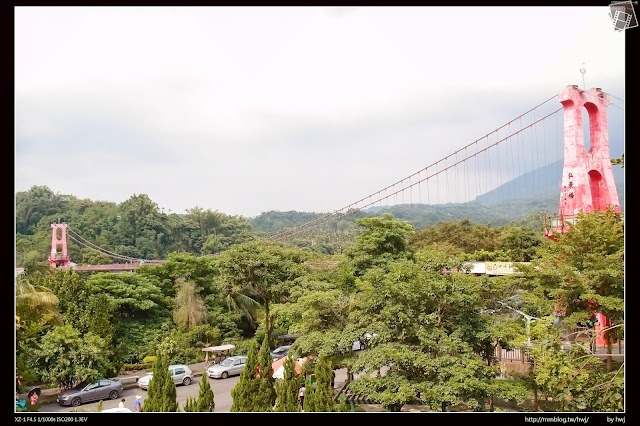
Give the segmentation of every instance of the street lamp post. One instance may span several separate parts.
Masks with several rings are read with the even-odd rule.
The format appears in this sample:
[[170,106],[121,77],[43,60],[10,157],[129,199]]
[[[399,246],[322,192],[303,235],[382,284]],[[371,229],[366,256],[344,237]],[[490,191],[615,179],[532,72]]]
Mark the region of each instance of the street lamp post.
[[526,323],[525,328],[526,326],[527,342],[527,346],[529,347],[531,346],[530,335],[530,324],[531,322],[539,319],[539,318],[529,315],[519,310],[512,307],[501,301],[498,301],[498,303],[514,311],[519,314],[525,318]]

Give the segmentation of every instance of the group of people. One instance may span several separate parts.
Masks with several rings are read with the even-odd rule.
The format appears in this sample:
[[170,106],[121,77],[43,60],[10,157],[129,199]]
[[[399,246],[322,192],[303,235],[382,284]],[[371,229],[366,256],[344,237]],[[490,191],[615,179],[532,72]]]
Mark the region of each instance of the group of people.
[[[39,387],[35,387],[30,389],[27,395],[28,402],[32,407],[36,407],[41,391]],[[26,409],[26,401],[21,400],[22,384],[20,375],[16,375],[16,400],[22,408],[23,404]],[[37,411],[37,408],[34,410]]]
[[[140,412],[142,409],[141,399],[141,395],[136,395],[134,405],[134,411],[136,412]],[[119,403],[119,408],[124,408],[125,397],[124,399],[123,397]]]

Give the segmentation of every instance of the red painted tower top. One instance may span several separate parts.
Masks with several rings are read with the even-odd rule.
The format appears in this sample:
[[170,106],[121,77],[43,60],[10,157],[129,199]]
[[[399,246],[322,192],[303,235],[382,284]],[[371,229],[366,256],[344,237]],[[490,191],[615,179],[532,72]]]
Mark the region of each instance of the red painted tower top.
[[[51,252],[48,260],[52,268],[61,267],[68,267],[70,263],[70,259],[67,250],[67,243],[66,232],[67,224],[65,223],[59,224],[53,223],[51,224],[52,232],[52,239]],[[61,253],[56,252],[59,245],[61,248]],[[60,235],[58,232],[60,229]]]
[[[604,211],[610,206],[617,212],[621,212],[620,205],[613,175],[610,154],[608,136],[607,107],[610,103],[609,96],[599,88],[593,88],[587,91],[580,90],[576,85],[569,85],[559,93],[559,99],[564,109],[564,161],[559,208],[560,222],[551,225],[558,232],[566,232],[565,223],[574,223],[574,217],[580,212],[589,213],[595,211]],[[589,137],[591,145],[587,151],[584,144],[582,107],[588,112],[589,124]],[[544,234],[551,237],[551,229],[546,229]]]

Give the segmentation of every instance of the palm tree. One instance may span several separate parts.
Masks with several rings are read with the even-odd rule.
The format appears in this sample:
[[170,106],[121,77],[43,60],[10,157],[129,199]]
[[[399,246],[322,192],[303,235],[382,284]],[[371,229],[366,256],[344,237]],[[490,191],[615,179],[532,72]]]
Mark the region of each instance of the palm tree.
[[57,310],[58,297],[45,287],[32,285],[27,279],[19,277],[15,280],[16,324],[18,324],[21,318],[25,319],[30,318],[37,321],[39,319],[46,316],[50,318],[52,322],[57,325],[62,325],[62,321]]
[[260,303],[248,295],[243,292],[247,291],[228,282],[222,282],[220,288],[225,297],[226,304],[229,311],[238,312],[242,313],[247,319],[253,328],[257,328],[256,320],[258,315],[258,311],[261,307]]
[[51,325],[62,325],[63,323],[56,306],[59,299],[50,291],[44,287],[32,285],[26,278],[17,277],[15,284],[15,316],[16,338],[16,366],[17,374],[24,377],[29,377],[25,360],[26,355],[39,346],[37,342],[40,335]]
[[204,323],[207,317],[207,309],[205,303],[197,294],[195,284],[182,278],[178,278],[178,290],[175,298],[176,306],[173,316],[176,324],[185,325],[187,328]]

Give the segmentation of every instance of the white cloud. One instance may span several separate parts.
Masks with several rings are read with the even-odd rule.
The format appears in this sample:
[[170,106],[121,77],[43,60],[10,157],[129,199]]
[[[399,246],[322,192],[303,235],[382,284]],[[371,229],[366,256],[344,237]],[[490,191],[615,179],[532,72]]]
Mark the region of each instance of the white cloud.
[[365,7],[361,8],[277,7],[16,7],[16,191],[26,190],[33,185],[47,185],[55,191],[95,199],[123,201],[135,193],[145,193],[164,207],[179,211],[197,206],[251,216],[270,210],[331,211],[387,185],[447,155],[558,92],[568,84],[581,84],[580,66],[585,62],[587,86],[624,88],[624,34],[613,30],[606,7],[595,7]]

